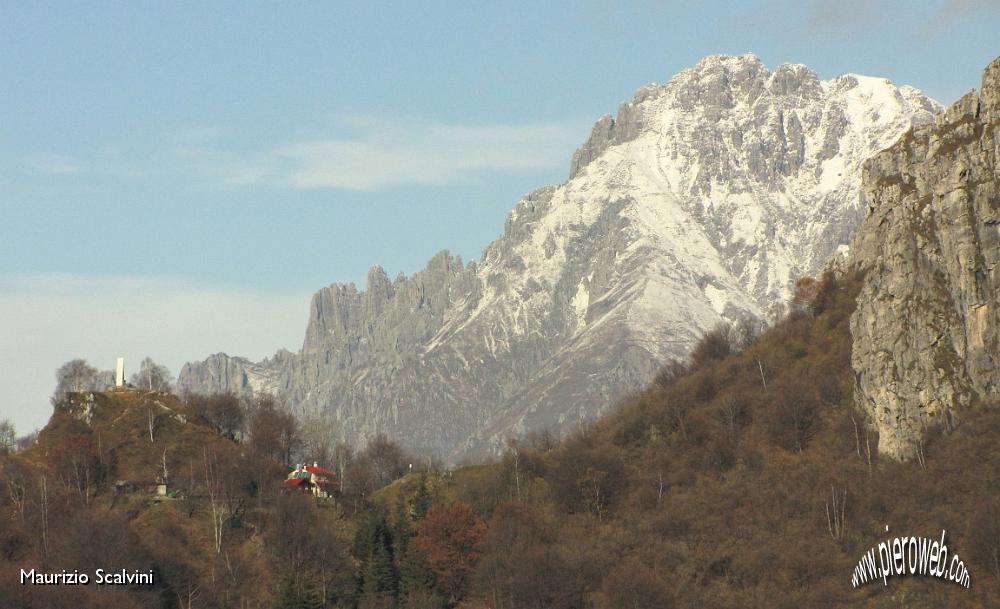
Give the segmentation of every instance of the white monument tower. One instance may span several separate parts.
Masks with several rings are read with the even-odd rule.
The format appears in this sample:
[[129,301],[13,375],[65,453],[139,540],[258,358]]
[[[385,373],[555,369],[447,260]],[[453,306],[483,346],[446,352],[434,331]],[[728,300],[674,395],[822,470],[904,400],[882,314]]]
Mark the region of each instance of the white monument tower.
[[117,360],[115,374],[115,388],[123,388],[125,385],[124,357],[118,357]]

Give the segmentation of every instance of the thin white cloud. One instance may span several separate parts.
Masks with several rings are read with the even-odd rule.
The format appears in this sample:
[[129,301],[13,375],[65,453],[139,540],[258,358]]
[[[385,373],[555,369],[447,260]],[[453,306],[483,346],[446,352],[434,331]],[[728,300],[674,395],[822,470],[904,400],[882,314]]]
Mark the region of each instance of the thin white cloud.
[[810,34],[824,33],[834,35],[839,35],[847,31],[852,31],[864,28],[875,27],[878,21],[873,18],[885,8],[886,3],[881,0],[815,0],[810,7],[811,13],[807,22],[807,28]]
[[25,158],[25,161],[29,168],[38,173],[53,175],[64,175],[80,173],[83,169],[82,164],[70,157],[62,155],[48,154],[50,155],[36,155]]
[[996,13],[1000,10],[1000,0],[948,0],[941,9],[934,14],[921,28],[920,35],[926,38],[933,38],[955,23],[981,14]]
[[1000,10],[1000,0],[948,0],[943,10],[955,14],[959,14],[963,15],[980,11],[993,11]]
[[[928,15],[915,34],[930,38],[952,24],[980,14],[1000,11],[1000,0],[941,0],[923,5],[913,5],[897,0],[812,0],[807,6],[806,31],[811,35],[819,34],[840,35],[849,32],[885,27],[893,15],[906,10],[917,10],[919,14]],[[784,0],[772,0],[771,4],[776,4],[787,10],[791,9],[797,4]]]
[[267,357],[282,347],[298,351],[307,321],[309,294],[275,295],[210,287],[172,278],[109,277],[56,274],[0,275],[0,389],[5,401],[0,406],[0,418],[11,418],[22,434],[45,423],[52,411],[47,398],[53,389],[55,368],[70,359],[81,356],[100,369],[110,369],[120,354],[133,366],[147,355],[168,367],[175,376],[183,363],[221,351],[255,358]]
[[540,123],[524,125],[468,126],[416,121],[388,120],[366,117],[350,117],[339,120],[341,128],[349,133],[326,138],[295,141],[275,146],[263,154],[244,156],[213,149],[188,147],[178,151],[205,174],[231,187],[259,184],[296,189],[343,189],[367,191],[406,184],[443,184],[469,181],[489,172],[515,172],[554,168],[567,164],[572,151],[586,133],[587,124],[579,122]]

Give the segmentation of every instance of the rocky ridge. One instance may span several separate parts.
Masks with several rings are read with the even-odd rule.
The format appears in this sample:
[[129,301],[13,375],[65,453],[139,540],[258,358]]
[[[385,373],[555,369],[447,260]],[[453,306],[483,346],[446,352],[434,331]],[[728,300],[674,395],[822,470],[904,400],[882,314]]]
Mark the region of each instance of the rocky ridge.
[[847,75],[823,81],[803,65],[782,65],[770,71],[753,55],[708,57],[664,84],[644,87],[612,117],[598,119],[587,142],[573,155],[569,181],[527,194],[508,215],[503,234],[486,248],[480,260],[466,264],[444,251],[411,277],[390,278],[379,266],[370,269],[365,290],[337,283],[314,294],[303,349],[256,363],[222,354],[183,367],[178,388],[190,391],[276,392],[296,408],[325,411],[341,422],[344,436],[355,443],[382,431],[415,451],[440,454],[451,461],[502,449],[505,439],[545,427],[564,432],[603,413],[623,392],[643,386],[666,359],[684,357],[698,337],[717,323],[765,317],[781,307],[796,276],[815,272],[832,253],[845,246],[865,212],[859,198],[861,162],[898,139],[913,124],[931,121],[939,106],[914,89],[871,77]]
[[853,338],[852,364],[857,378],[856,399],[880,434],[879,451],[898,459],[918,458],[926,431],[933,427],[952,429],[964,409],[1000,399],[1000,57],[985,69],[980,92],[972,90],[929,124],[915,127],[890,148],[876,155],[864,165],[863,184],[869,211],[852,244],[849,267],[865,274],[851,326]]

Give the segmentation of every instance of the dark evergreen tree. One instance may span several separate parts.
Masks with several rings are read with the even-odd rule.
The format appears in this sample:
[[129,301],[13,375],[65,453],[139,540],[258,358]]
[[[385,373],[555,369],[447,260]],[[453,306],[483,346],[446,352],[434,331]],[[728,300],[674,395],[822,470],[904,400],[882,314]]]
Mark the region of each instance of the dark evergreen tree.
[[393,542],[394,552],[398,562],[405,553],[410,540],[415,533],[404,499],[400,496],[394,508],[391,523],[391,533]]
[[399,577],[395,562],[395,557],[391,528],[384,514],[374,512],[359,529],[355,539],[354,554],[360,563],[358,587],[359,607],[386,607],[394,605],[399,593]]
[[296,579],[294,574],[287,574],[282,577],[278,593],[274,603],[274,609],[299,609],[300,607]]
[[303,578],[298,593],[298,603],[297,607],[300,609],[322,609],[327,605],[320,589],[315,584],[311,578]]
[[274,604],[274,609],[323,609],[327,605],[320,588],[309,575],[304,573],[288,573],[282,578],[277,597]]
[[414,520],[420,520],[424,518],[432,502],[432,497],[427,482],[427,478],[425,474],[421,474],[419,487],[411,502],[411,514]]
[[400,592],[400,597],[404,604],[411,599],[425,599],[436,595],[432,576],[427,568],[423,555],[411,544],[400,557],[398,565]]

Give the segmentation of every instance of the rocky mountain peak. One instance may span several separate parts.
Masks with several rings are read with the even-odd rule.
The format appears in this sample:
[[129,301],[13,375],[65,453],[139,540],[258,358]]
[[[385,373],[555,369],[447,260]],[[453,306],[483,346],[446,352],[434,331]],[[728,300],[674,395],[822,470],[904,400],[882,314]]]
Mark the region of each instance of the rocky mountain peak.
[[982,120],[987,123],[992,123],[1000,119],[1000,56],[991,62],[984,70],[979,100],[981,116]]
[[935,103],[920,95],[910,96],[881,78],[821,81],[805,66],[789,64],[770,71],[753,55],[709,57],[662,85],[643,86],[615,114],[602,116],[573,158],[570,178],[563,184],[537,189],[521,199],[508,216],[501,236],[486,247],[479,261],[466,265],[445,251],[433,257],[422,271],[390,282],[382,269],[371,269],[364,292],[351,285],[330,285],[314,295],[302,352],[277,364],[215,359],[186,367],[178,382],[185,389],[253,391],[269,388],[300,407],[327,410],[343,425],[344,436],[357,443],[378,432],[389,433],[419,452],[440,454],[451,460],[501,449],[505,438],[545,427],[561,432],[600,415],[625,391],[644,385],[665,360],[684,357],[702,333],[720,323],[767,316],[783,302],[797,276],[816,272],[828,255],[846,243],[865,213],[859,199],[861,162],[915,124],[932,121]]

